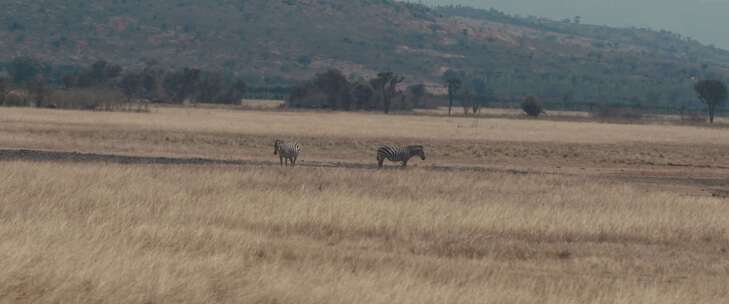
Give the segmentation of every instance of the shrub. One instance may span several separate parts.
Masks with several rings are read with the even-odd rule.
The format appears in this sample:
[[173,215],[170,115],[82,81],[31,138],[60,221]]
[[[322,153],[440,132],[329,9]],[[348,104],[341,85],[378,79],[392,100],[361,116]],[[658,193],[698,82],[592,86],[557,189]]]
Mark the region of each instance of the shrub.
[[339,70],[330,70],[324,73],[319,73],[311,80],[294,87],[285,105],[292,108],[323,108],[335,110],[385,110],[386,114],[390,110],[410,110],[415,106],[413,102],[409,101],[403,93],[397,90],[397,86],[405,78],[392,72],[380,73],[374,78],[367,80],[363,79],[352,83]]
[[28,92],[21,90],[14,90],[7,93],[4,99],[3,105],[6,106],[19,107],[23,107],[30,106],[30,98]]
[[317,89],[315,86],[308,82],[299,86],[295,87],[292,93],[289,97],[287,101],[287,106],[293,108],[326,108],[327,104],[327,98],[326,94]]
[[528,97],[523,103],[522,101],[521,107],[524,112],[531,117],[537,117],[540,115],[545,113],[543,107],[544,106],[533,97]]

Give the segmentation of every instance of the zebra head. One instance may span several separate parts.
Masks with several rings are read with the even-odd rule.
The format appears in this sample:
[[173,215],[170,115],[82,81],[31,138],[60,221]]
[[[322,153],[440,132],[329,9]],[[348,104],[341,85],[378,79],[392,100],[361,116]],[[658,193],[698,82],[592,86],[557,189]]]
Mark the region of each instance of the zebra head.
[[423,160],[427,159],[426,158],[424,148],[422,145],[416,145],[412,146],[408,146],[408,150],[410,151],[410,155],[413,156],[418,156]]
[[283,141],[277,139],[274,143],[274,155],[277,155],[279,151],[280,146],[283,144]]

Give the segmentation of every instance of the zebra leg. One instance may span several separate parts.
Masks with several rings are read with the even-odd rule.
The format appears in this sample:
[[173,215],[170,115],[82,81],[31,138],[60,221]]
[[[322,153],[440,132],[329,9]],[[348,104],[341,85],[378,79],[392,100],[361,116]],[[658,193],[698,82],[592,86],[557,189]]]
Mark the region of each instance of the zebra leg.
[[280,158],[280,162],[282,168],[284,165],[284,157],[282,156]]
[[405,168],[406,166],[407,168],[407,162],[409,161],[403,161],[401,167]]
[[295,167],[295,165],[297,158],[295,157],[291,159],[291,166],[294,167]]
[[384,160],[382,159],[377,159],[378,163],[378,168],[383,168],[383,164]]

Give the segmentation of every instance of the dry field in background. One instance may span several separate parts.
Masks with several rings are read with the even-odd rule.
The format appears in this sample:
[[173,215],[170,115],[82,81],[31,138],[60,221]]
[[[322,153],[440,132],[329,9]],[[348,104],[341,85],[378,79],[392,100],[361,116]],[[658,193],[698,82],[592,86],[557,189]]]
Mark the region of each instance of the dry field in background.
[[[481,119],[359,113],[292,112],[252,112],[220,107],[170,108],[140,114],[0,108],[0,149],[29,149],[125,155],[138,158],[156,156],[230,161],[226,164],[174,165],[110,164],[107,157],[86,162],[27,157],[20,161],[0,160],[0,303],[167,303],[723,303],[729,296],[729,204],[725,198],[729,185],[729,129],[646,124],[638,125],[535,120]],[[382,143],[425,144],[429,159],[412,161],[409,170],[374,170],[374,145]],[[288,169],[260,165],[273,160],[273,138],[296,139],[304,145],[303,167]],[[318,165],[329,161],[347,165],[336,169]]]
[[453,165],[547,173],[588,175],[616,175],[653,184],[688,187],[687,191],[708,193],[729,185],[724,177],[729,173],[729,131],[725,128],[647,124],[621,124],[528,120],[454,118],[408,115],[385,115],[370,113],[240,111],[217,107],[199,108],[154,108],[151,113],[119,113],[10,108],[0,109],[0,148],[17,148],[116,154],[137,156],[196,157],[227,160],[273,160],[271,144],[275,138],[295,139],[304,145],[303,164],[309,161],[335,161],[369,165],[374,164],[374,147],[381,143],[424,144],[429,158],[426,162],[414,161],[411,165],[420,167]]
[[0,302],[25,303],[169,303],[682,303],[720,303],[729,297],[729,221],[729,205],[721,199],[679,196],[674,193],[645,191],[629,185],[554,176],[431,172],[424,169],[376,171],[304,168],[290,170],[266,167],[128,166],[95,164],[7,162],[0,175]]
[[448,163],[485,163],[509,160],[530,163],[607,163],[608,167],[623,162],[683,163],[702,166],[716,164],[729,166],[729,132],[722,128],[663,125],[638,125],[530,120],[453,118],[407,115],[401,116],[364,113],[292,112],[259,112],[212,108],[158,108],[147,114],[46,110],[38,109],[0,108],[0,148],[24,148],[163,155],[181,155],[220,158],[270,158],[269,147],[275,137],[296,139],[305,145],[309,159],[339,159],[371,162],[374,146],[383,143],[413,143],[426,144],[436,161]]
[[108,112],[67,111],[21,108],[0,108],[0,122],[4,131],[18,130],[20,126],[29,129],[28,134],[35,130],[50,130],[54,127],[60,131],[105,131],[120,130],[133,132],[138,131],[164,131],[169,132],[184,131],[196,133],[303,137],[320,137],[391,140],[395,139],[442,140],[497,141],[516,141],[526,143],[614,144],[618,143],[695,144],[711,144],[727,142],[729,134],[726,129],[668,125],[641,125],[530,120],[454,118],[410,115],[384,115],[376,113],[318,112],[300,112],[233,111],[229,108],[210,107],[171,107],[155,108],[151,114]]

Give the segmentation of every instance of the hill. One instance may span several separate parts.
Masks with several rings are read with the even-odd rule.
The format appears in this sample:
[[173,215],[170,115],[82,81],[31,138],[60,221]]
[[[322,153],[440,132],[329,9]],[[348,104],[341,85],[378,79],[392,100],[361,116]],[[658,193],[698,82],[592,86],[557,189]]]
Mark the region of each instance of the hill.
[[85,65],[102,58],[130,69],[138,69],[148,65],[171,67],[185,66],[226,71],[256,81],[290,82],[308,78],[316,72],[336,67],[348,74],[367,76],[383,70],[390,70],[406,75],[408,83],[425,82],[435,89],[441,75],[448,69],[460,70],[485,78],[498,96],[535,95],[554,100],[605,101],[652,103],[662,102],[681,103],[693,98],[690,86],[693,78],[729,76],[729,51],[703,45],[694,40],[671,33],[639,29],[620,29],[544,19],[515,17],[499,12],[460,7],[429,8],[424,6],[385,0],[169,0],[149,1],[127,0],[49,0],[27,1],[6,1],[0,16],[0,61],[8,61],[18,55],[28,55],[52,64]]
[[571,18],[579,15],[583,21],[592,24],[600,24],[624,27],[633,26],[663,29],[688,35],[705,43],[710,43],[729,50],[729,38],[726,34],[725,23],[726,13],[729,9],[729,2],[720,0],[710,1],[660,0],[612,0],[608,1],[600,0],[554,0],[546,1],[524,0],[419,0],[416,2],[434,5],[463,5],[481,8],[493,8],[527,16],[532,15],[556,19]]

